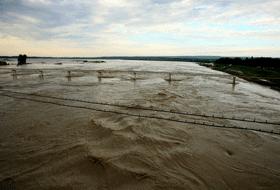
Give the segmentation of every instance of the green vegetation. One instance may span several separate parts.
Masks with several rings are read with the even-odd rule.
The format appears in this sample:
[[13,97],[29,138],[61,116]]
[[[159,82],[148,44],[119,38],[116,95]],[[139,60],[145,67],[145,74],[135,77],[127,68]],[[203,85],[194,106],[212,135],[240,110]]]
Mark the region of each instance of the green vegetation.
[[225,72],[239,77],[249,81],[268,86],[279,91],[280,91],[280,59],[272,58],[247,58],[243,59],[239,58],[222,58],[217,60],[212,64],[207,64],[203,63],[199,65],[201,65],[209,67],[215,70],[217,70]]

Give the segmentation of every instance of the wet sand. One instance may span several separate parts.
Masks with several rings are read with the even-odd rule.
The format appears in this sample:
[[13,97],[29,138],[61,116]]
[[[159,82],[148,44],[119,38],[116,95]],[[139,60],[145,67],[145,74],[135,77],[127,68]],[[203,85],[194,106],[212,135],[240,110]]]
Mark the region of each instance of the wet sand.
[[[132,117],[110,113],[106,113],[17,99],[1,96],[0,103],[0,181],[10,177],[15,181],[17,189],[280,189],[280,136],[258,132],[233,129],[220,129],[190,124],[185,124],[168,121]],[[60,70],[47,73],[43,80],[38,78],[38,74],[19,75],[14,81],[10,74],[0,74],[0,85],[2,89],[92,101],[97,101],[184,111],[251,118],[255,117],[262,120],[279,121],[280,106],[279,93],[267,88],[240,80],[233,90],[230,79],[221,77],[181,76],[173,76],[178,80],[168,83],[162,75],[139,75],[136,81],[131,80],[132,76],[125,74],[121,74],[99,80],[96,76],[83,73],[79,73],[69,81]],[[60,68],[65,71],[70,68],[142,70],[161,71],[183,71],[197,73],[222,73],[204,68],[192,63],[114,61],[104,64],[79,66],[74,64],[56,66],[49,64],[42,66],[46,68]],[[248,127],[268,128],[278,130],[277,126],[264,125],[225,120],[215,120],[211,121],[221,124]],[[122,111],[145,114],[147,111],[129,110],[123,108]],[[32,64],[26,68],[41,68],[40,64]],[[183,119],[194,119],[182,115]],[[118,108],[105,107],[112,110]],[[99,105],[89,105],[95,108]]]

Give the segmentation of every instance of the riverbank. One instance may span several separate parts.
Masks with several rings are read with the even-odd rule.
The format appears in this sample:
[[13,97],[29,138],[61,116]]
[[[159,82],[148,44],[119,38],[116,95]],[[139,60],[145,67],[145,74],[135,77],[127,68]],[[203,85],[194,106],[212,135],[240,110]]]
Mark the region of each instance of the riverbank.
[[214,70],[216,70],[231,74],[244,79],[248,81],[267,86],[275,90],[280,91],[280,68],[278,67],[265,67],[261,66],[245,65],[226,63],[227,62],[220,63],[216,61],[217,62],[211,63],[199,63],[199,65],[208,67]]

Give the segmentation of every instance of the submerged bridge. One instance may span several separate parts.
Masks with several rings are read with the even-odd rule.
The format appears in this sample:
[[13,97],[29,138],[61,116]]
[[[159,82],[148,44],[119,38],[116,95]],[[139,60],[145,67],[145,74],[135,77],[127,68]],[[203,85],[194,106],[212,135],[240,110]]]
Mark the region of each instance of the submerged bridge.
[[132,70],[129,71],[125,70],[98,69],[100,70],[84,69],[66,69],[68,68],[60,69],[28,69],[20,68],[22,69],[10,68],[0,68],[0,74],[10,74],[13,76],[19,76],[23,75],[38,74],[39,78],[46,77],[54,72],[60,72],[56,74],[65,77],[75,77],[80,75],[78,74],[89,75],[94,75],[99,78],[105,78],[116,77],[121,74],[122,75],[126,75],[130,76],[132,80],[142,79],[137,77],[141,76],[154,75],[159,75],[163,76],[165,80],[170,81],[177,81],[176,76],[191,76],[214,77],[219,77],[223,78],[232,79],[232,84],[236,84],[236,78],[255,79],[261,79],[265,80],[272,79],[280,79],[280,77],[250,77],[242,75],[238,75],[222,74],[198,73],[188,72],[177,72],[155,71]]
[[[161,120],[195,125],[198,126],[233,129],[254,131],[272,134],[276,135],[280,135],[280,121],[278,122],[265,120],[261,120],[254,118],[244,118],[233,116],[210,114],[205,113],[185,112],[177,111],[173,110],[159,109],[155,107],[150,107],[136,106],[109,102],[89,101],[80,99],[66,98],[54,96],[50,96],[37,93],[27,93],[8,89],[0,86],[0,96],[2,96],[22,100],[54,105],[79,109],[83,109],[122,115],[141,118]],[[192,76],[215,77],[219,77],[231,79],[234,86],[236,83],[237,76],[234,76],[226,74],[214,74],[192,73],[185,72],[141,71],[134,70],[130,71],[116,70],[94,70],[66,69],[61,70],[53,69],[10,69],[6,68],[4,69],[0,69],[0,74],[10,74],[14,77],[25,75],[38,75],[38,77],[45,79],[54,72],[56,75],[61,74],[62,77],[70,78],[80,76],[79,74],[84,74],[81,76],[90,75],[94,75],[99,79],[103,78],[118,77],[121,75],[129,75],[131,80],[137,80],[146,75],[161,75],[167,82],[176,81],[178,76]],[[241,127],[242,125],[222,125],[217,121],[222,121],[224,120],[233,121],[238,123],[252,123],[254,126],[243,125],[246,127]]]

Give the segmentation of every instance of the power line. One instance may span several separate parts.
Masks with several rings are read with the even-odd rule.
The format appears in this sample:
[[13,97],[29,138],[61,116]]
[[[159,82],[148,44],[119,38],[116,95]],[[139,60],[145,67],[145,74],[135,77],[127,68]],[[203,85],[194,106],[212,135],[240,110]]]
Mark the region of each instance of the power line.
[[249,128],[234,126],[219,125],[214,123],[206,122],[200,122],[194,121],[182,120],[157,116],[146,115],[140,114],[136,114],[124,112],[115,111],[111,110],[101,109],[84,106],[71,105],[63,103],[54,102],[42,100],[35,99],[23,97],[20,97],[12,95],[5,94],[1,93],[0,96],[4,96],[17,99],[26,100],[35,102],[51,104],[59,106],[69,107],[76,108],[85,109],[94,111],[110,113],[123,115],[141,118],[145,118],[163,120],[175,122],[180,123],[198,125],[210,127],[221,128],[234,129],[247,130],[260,132],[278,135],[280,135],[280,133],[273,130],[267,130],[259,129]]
[[140,110],[149,111],[159,112],[166,113],[170,113],[180,115],[190,116],[199,117],[210,118],[222,120],[228,120],[245,122],[263,124],[276,125],[280,126],[280,122],[273,122],[256,120],[255,118],[251,119],[240,118],[234,117],[221,116],[215,115],[199,114],[187,112],[183,112],[168,110],[158,109],[154,108],[140,107],[125,105],[110,103],[103,102],[89,101],[82,100],[69,98],[63,98],[51,96],[36,94],[26,93],[0,89],[0,91],[5,92],[7,92],[17,94],[40,97],[47,98],[55,99],[59,100],[77,102],[86,103],[100,105],[110,106],[123,108]]

